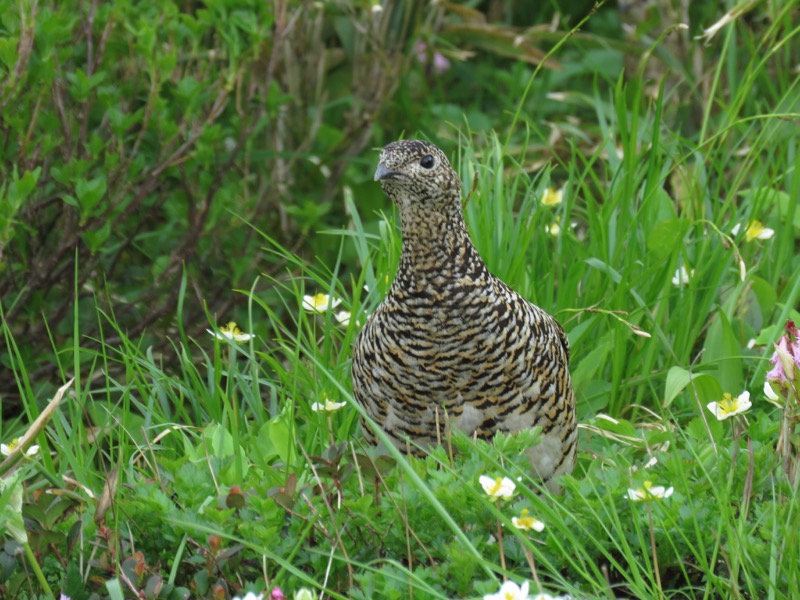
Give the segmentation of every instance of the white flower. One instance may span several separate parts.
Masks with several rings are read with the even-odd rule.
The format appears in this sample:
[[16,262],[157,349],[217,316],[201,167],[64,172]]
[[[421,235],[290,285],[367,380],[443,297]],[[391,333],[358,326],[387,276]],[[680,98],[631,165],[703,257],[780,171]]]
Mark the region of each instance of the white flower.
[[[0,451],[3,455],[8,456],[18,448],[19,444],[19,438],[15,438],[8,444],[0,444]],[[39,450],[39,445],[32,445],[24,452],[24,456],[31,457],[37,454]]]
[[312,411],[317,412],[323,411],[326,412],[334,412],[345,406],[347,402],[334,402],[326,397],[324,403],[313,403],[311,407]]
[[314,600],[314,596],[311,590],[307,588],[302,588],[296,592],[295,592],[294,596],[294,600]]
[[234,600],[263,600],[264,594],[256,594],[252,592],[248,592],[242,597],[234,596]]
[[656,499],[664,499],[669,497],[673,494],[674,488],[672,487],[666,488],[662,486],[653,486],[651,481],[645,481],[642,488],[632,489],[634,488],[629,488],[627,493],[624,497],[633,501],[648,501]]
[[721,401],[708,403],[707,407],[720,421],[744,412],[748,410],[751,406],[750,395],[748,391],[744,391],[739,396],[734,399],[730,393],[724,393]]
[[320,293],[313,296],[308,295],[304,295],[302,305],[304,310],[308,312],[324,313],[330,309],[336,308],[340,304],[342,300],[325,294]]
[[543,195],[540,203],[544,206],[556,206],[562,203],[563,199],[563,189],[548,188]]
[[493,478],[483,475],[478,479],[483,489],[490,497],[490,499],[495,500],[502,498],[508,499],[514,495],[516,484],[510,479],[506,477],[501,477]]
[[557,221],[553,223],[545,225],[545,232],[554,237],[557,237],[560,233],[561,229],[560,225]]
[[523,509],[519,517],[512,517],[512,524],[517,528],[528,531],[533,530],[539,532],[543,531],[545,527],[545,524],[537,519],[529,515],[528,509]]
[[371,11],[374,13],[379,13],[383,11],[383,7],[379,4],[376,3],[371,6]]
[[228,324],[220,328],[218,333],[208,329],[207,331],[218,339],[221,340],[233,340],[237,342],[245,342],[250,341],[255,335],[241,331],[235,322],[229,322]]
[[[760,221],[754,220],[747,223],[744,237],[747,242],[753,241],[755,239],[766,240],[772,238],[774,235],[774,230],[766,227]],[[741,224],[737,224],[732,228],[731,232],[734,236],[738,234],[741,228]]]
[[674,286],[679,287],[687,286],[691,278],[694,276],[695,270],[687,271],[684,265],[681,265],[676,271],[671,281]]
[[334,317],[340,326],[345,327],[349,325],[351,317],[351,313],[348,311],[340,311],[336,313],[335,312]]
[[527,581],[523,583],[521,587],[511,581],[507,581],[502,584],[500,591],[494,594],[484,595],[484,600],[528,600],[529,583]]

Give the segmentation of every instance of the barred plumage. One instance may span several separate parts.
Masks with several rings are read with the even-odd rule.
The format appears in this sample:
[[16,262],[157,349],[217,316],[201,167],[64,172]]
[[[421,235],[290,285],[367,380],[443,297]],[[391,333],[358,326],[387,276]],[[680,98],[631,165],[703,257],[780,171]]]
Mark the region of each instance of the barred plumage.
[[[543,431],[542,443],[531,449],[530,460],[537,473],[553,490],[552,477],[572,471],[576,448],[575,398],[568,370],[569,351],[566,336],[555,319],[514,292],[489,272],[469,237],[462,214],[460,181],[444,154],[434,145],[421,141],[392,142],[382,150],[375,178],[399,209],[404,244],[397,274],[388,295],[367,321],[354,346],[352,372],[355,397],[401,450],[407,448],[406,437],[425,447],[442,442],[447,427],[452,425],[486,440],[497,431],[513,432],[539,425]],[[363,427],[368,441],[375,443],[370,428]]]

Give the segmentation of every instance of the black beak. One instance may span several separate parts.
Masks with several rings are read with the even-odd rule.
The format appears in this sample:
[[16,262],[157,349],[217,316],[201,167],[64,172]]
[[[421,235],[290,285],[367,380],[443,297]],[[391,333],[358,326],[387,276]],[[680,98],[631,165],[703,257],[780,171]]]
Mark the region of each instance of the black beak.
[[397,178],[401,173],[387,169],[385,165],[381,162],[378,166],[374,175],[374,181],[379,181]]

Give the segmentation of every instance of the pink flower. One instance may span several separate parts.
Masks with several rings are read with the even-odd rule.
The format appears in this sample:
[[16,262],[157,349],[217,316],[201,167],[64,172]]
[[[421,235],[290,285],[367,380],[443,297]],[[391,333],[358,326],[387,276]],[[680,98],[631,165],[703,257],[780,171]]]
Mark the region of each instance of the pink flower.
[[270,596],[270,600],[286,600],[286,597],[280,587],[276,586],[271,590]]
[[795,379],[798,372],[800,372],[800,329],[798,329],[793,321],[788,320],[785,329],[785,335],[781,337],[777,344],[775,345],[776,349],[771,360],[773,369],[766,374],[766,380],[777,381],[782,384]]
[[[437,50],[434,50],[432,56],[433,69],[438,76],[450,69],[450,61]],[[424,41],[419,41],[415,46],[415,50],[418,62],[425,64],[429,62],[428,47]]]
[[444,55],[437,51],[435,51],[433,57],[433,64],[435,72],[440,75],[449,70],[450,66],[450,62]]

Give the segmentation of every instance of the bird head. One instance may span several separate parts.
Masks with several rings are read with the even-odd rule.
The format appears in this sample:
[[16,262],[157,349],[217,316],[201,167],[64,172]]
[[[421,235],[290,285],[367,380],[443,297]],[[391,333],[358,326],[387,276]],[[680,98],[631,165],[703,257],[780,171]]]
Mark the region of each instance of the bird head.
[[375,181],[379,181],[383,189],[391,199],[399,205],[401,209],[411,204],[422,202],[433,204],[450,204],[455,196],[460,202],[460,181],[443,152],[431,143],[418,140],[401,140],[389,144],[381,151],[379,163],[374,176]]

